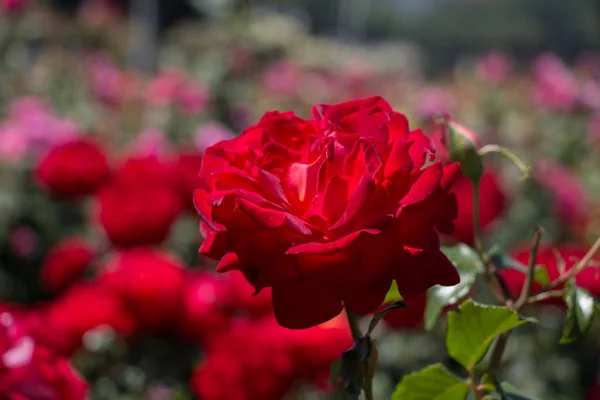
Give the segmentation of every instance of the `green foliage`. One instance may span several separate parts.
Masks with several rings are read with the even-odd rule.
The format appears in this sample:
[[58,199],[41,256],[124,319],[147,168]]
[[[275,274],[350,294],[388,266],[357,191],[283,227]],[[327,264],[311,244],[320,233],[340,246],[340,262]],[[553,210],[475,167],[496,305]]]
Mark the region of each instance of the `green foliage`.
[[517,388],[511,384],[507,382],[503,382],[501,385],[502,389],[503,389],[506,400],[538,400],[534,398],[524,394]]
[[586,291],[572,284],[569,288],[564,298],[568,307],[567,318],[567,322],[560,343],[570,343],[578,338],[590,328],[594,316],[595,306],[593,297]]
[[434,364],[404,377],[392,396],[391,400],[458,400],[465,399],[469,391],[469,387],[468,382],[452,375],[442,364]]
[[466,368],[476,365],[486,353],[490,345],[497,336],[527,322],[518,314],[506,307],[488,306],[475,303],[469,300],[462,304],[457,311],[449,312],[448,329],[446,344],[450,355],[458,362]]
[[477,275],[483,272],[483,265],[475,250],[464,244],[460,244],[452,247],[446,247],[442,249],[444,253],[457,268],[460,275],[460,283],[451,287],[445,287],[437,285],[431,288],[428,292],[427,304],[425,312],[425,328],[429,330],[433,329],[442,311],[445,306],[455,304],[467,295],[475,282]]

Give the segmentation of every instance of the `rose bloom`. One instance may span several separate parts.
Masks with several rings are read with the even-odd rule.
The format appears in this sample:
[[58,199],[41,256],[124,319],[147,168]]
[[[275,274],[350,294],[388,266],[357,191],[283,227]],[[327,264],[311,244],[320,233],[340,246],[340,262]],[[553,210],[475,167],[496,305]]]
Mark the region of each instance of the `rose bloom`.
[[[578,261],[582,259],[587,252],[588,248],[584,246],[576,244],[564,244],[556,247],[552,246],[543,246],[539,249],[536,260],[536,264],[544,266],[548,275],[549,281],[552,282],[559,278],[561,274],[560,266],[561,258],[566,272],[576,265]],[[592,296],[600,298],[600,276],[595,265],[600,259],[597,257],[576,276],[576,285],[579,287],[589,291]],[[525,281],[525,274],[515,269],[502,269],[498,272],[505,282],[509,291],[514,298],[518,297],[521,291]],[[527,266],[529,261],[530,246],[525,246],[511,255],[523,265]],[[553,298],[542,302],[545,304],[564,305],[562,298]],[[534,294],[538,293],[543,288],[539,283],[534,282],[532,292]]]
[[181,310],[181,296],[184,285],[184,270],[177,260],[166,254],[147,248],[135,248],[118,253],[103,269],[98,279],[101,285],[117,294],[124,302],[127,308],[140,324],[149,329],[159,329],[170,326],[170,323],[176,321]]
[[40,185],[54,195],[60,198],[71,199],[92,194],[110,178],[110,169],[105,151],[92,141],[82,139],[55,146],[40,160],[36,170],[36,178]]
[[0,315],[0,397],[13,400],[82,400],[87,398],[87,384],[72,367],[66,358],[35,342],[17,318],[11,312],[3,311]]
[[44,308],[40,310],[37,320],[30,318],[30,325],[37,340],[56,351],[69,355],[81,347],[84,334],[93,329],[103,326],[109,326],[118,334],[123,337],[128,337],[133,334],[136,328],[136,322],[132,314],[127,311],[121,298],[106,288],[94,283],[85,282],[72,287],[56,300],[50,303]]
[[192,339],[199,339],[206,344],[215,337],[226,331],[229,327],[230,317],[230,311],[225,306],[225,301],[230,294],[229,289],[224,280],[206,273],[187,273],[184,280],[183,289],[183,300],[181,316],[178,322],[180,326],[180,330],[184,337]]
[[205,151],[201,172],[207,186],[195,192],[195,205],[201,217],[201,231],[205,239],[200,250],[202,254],[220,260],[217,271],[241,270],[257,291],[271,286],[275,316],[280,324],[289,328],[305,328],[330,320],[341,312],[343,303],[359,314],[370,313],[380,306],[394,278],[404,299],[411,299],[436,284],[453,285],[459,282],[457,271],[440,250],[438,232],[452,234],[457,210],[456,198],[449,191],[460,167],[457,163],[445,166],[434,158],[435,146],[420,130],[410,130],[405,116],[396,112],[380,97],[337,104],[313,106],[313,120],[304,120],[289,112],[267,112],[258,124],[245,130],[238,138],[218,143]]
[[129,158],[120,169],[116,172],[115,177],[97,194],[98,206],[98,220],[110,241],[117,247],[125,248],[143,245],[156,245],[162,243],[168,235],[172,225],[182,210],[182,203],[179,195],[173,188],[171,180],[171,169],[155,157]]
[[89,243],[81,238],[73,237],[61,241],[52,248],[47,254],[43,263],[41,271],[41,285],[48,291],[54,293],[60,292],[70,286],[80,278],[86,269],[92,262],[94,258],[94,253]]

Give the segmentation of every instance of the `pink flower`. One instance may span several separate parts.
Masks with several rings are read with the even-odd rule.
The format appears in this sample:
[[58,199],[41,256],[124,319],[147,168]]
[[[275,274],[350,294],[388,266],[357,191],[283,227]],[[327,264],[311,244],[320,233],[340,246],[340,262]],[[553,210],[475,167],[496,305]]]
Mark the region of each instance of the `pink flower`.
[[431,118],[432,116],[437,115],[445,114],[450,112],[452,108],[452,100],[448,93],[445,89],[437,87],[431,87],[423,90],[418,94],[416,106],[416,111],[420,118],[425,119]]
[[150,128],[144,130],[138,134],[133,146],[133,153],[142,156],[164,157],[171,149],[171,144],[167,136],[162,130]]
[[0,5],[0,11],[3,11],[11,13],[15,13],[21,11],[25,6],[27,2],[27,0],[1,0]]
[[586,223],[588,212],[588,199],[584,188],[576,174],[551,160],[547,159],[539,162],[534,171],[534,177],[538,183],[551,193],[554,197],[554,206],[556,215],[563,223],[574,231],[580,233],[582,229],[582,225]]
[[298,89],[300,82],[300,71],[297,65],[293,61],[287,60],[283,60],[273,64],[268,68],[263,77],[263,81],[267,90],[273,95],[285,97],[293,95]]
[[495,84],[503,82],[511,74],[512,64],[510,58],[506,54],[499,52],[491,52],[480,59],[476,67],[478,75],[487,82]]
[[212,97],[210,91],[202,85],[196,82],[189,81],[180,88],[178,95],[178,105],[181,111],[187,115],[196,115],[206,110],[210,105],[212,101]]
[[564,63],[557,56],[547,53],[538,57],[533,66],[533,100],[536,106],[552,110],[559,110],[566,111],[571,110],[577,105],[579,92],[575,79]]
[[112,61],[108,56],[97,54],[89,57],[87,64],[90,72],[91,86],[95,94],[103,101],[113,104],[119,102],[122,96],[123,86],[122,72]]
[[28,258],[32,256],[37,249],[39,244],[39,238],[36,232],[29,226],[24,225],[18,227],[11,232],[9,240],[11,245],[12,251],[21,258]]
[[223,140],[227,140],[232,138],[235,136],[233,132],[224,125],[218,122],[208,122],[197,129],[194,135],[194,142],[197,148],[201,151]]

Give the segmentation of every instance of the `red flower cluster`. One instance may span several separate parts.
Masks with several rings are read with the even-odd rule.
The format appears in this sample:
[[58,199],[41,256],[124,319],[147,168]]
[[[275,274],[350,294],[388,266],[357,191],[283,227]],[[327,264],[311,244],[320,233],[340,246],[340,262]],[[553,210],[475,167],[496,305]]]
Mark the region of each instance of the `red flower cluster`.
[[92,194],[102,186],[110,178],[110,169],[106,154],[96,143],[84,139],[80,139],[55,146],[39,161],[36,176],[39,184],[55,196],[64,199],[72,199]]
[[[545,246],[539,249],[536,261],[536,265],[542,265],[546,269],[549,280],[553,282],[561,276],[562,272],[567,271],[574,267],[584,256],[587,252],[587,248],[583,246],[572,244],[555,247],[551,246]],[[588,290],[592,296],[600,298],[600,277],[596,266],[589,265],[580,272],[576,277],[576,285],[581,288]],[[515,269],[503,269],[498,272],[505,282],[511,294],[515,298],[519,296],[525,281],[525,274]],[[527,246],[513,253],[513,257],[524,265],[528,265],[530,250]],[[555,298],[544,301],[545,304],[564,305],[562,298]],[[539,283],[534,282],[532,291],[534,295],[543,288]],[[600,259],[596,258],[589,263],[598,263]]]
[[80,378],[70,365],[68,360],[36,342],[28,333],[24,325],[18,321],[12,313],[5,310],[0,313],[0,394],[3,399],[18,400],[82,400],[86,398],[87,386],[86,382]]
[[344,321],[334,320],[324,326],[317,326],[301,332],[288,330],[279,326],[275,320],[270,318],[257,321],[236,321],[228,333],[219,337],[208,349],[207,357],[192,378],[192,387],[200,398],[208,400],[221,400],[230,399],[249,400],[254,399],[277,400],[285,397],[300,378],[324,387],[329,373],[329,365],[339,357],[352,343],[351,335],[343,326]]
[[47,253],[41,272],[41,284],[48,292],[55,293],[60,292],[69,287],[79,279],[92,262],[94,257],[94,253],[89,244],[83,239],[74,237],[62,241],[57,244]]
[[304,120],[291,113],[268,112],[257,125],[245,130],[241,136],[209,147],[204,156],[201,173],[206,185],[195,192],[195,204],[202,219],[201,230],[205,238],[200,253],[221,260],[218,271],[241,270],[257,291],[272,286],[275,315],[281,325],[291,328],[306,328],[329,320],[339,314],[344,303],[358,313],[368,313],[380,306],[394,278],[404,298],[413,298],[435,284],[453,285],[459,282],[457,271],[440,250],[438,232],[451,234],[456,213],[456,198],[449,191],[459,169],[457,163],[446,166],[434,159],[435,147],[420,130],[410,130],[405,116],[396,112],[380,97],[335,105],[318,105],[313,108],[313,120]]
[[171,180],[171,169],[168,164],[160,161],[157,157],[147,156],[148,157],[128,158],[116,172],[112,180],[98,193],[99,221],[109,239],[115,246],[123,248],[145,245],[154,245],[162,243],[169,233],[173,223],[182,210],[182,202],[178,193],[174,190]]

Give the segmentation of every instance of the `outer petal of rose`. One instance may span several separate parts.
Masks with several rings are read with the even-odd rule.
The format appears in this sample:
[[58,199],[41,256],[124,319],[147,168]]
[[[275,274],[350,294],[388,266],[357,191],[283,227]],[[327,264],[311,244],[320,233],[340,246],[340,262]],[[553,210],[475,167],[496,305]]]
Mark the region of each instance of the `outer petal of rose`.
[[459,176],[460,172],[460,163],[457,162],[443,167],[443,176],[440,182],[440,186],[445,190],[449,190]]
[[409,299],[414,297],[435,285],[450,286],[457,285],[460,281],[460,277],[457,270],[454,266],[440,250],[432,250],[430,251],[423,251],[407,258],[405,262],[400,265],[395,279],[397,283],[399,291],[404,298]]
[[241,265],[239,260],[237,254],[232,252],[229,252],[224,255],[217,266],[216,269],[217,272],[225,272],[233,270],[237,270],[241,269]]
[[215,231],[224,231],[225,227],[215,221],[212,216],[212,208],[208,201],[208,193],[203,189],[199,189],[194,191],[193,199],[194,205],[201,218],[209,227]]
[[442,167],[441,163],[435,163],[424,170],[417,180],[413,184],[408,192],[401,201],[401,204],[406,207],[426,200],[439,188],[439,183],[442,176]]
[[304,279],[273,287],[272,291],[272,295],[275,318],[281,326],[291,329],[303,329],[318,325],[328,321],[339,315],[343,308],[341,299],[338,294],[323,282],[317,279]]
[[260,226],[269,229],[275,229],[284,226],[301,235],[311,236],[314,232],[308,227],[304,221],[286,212],[263,208],[244,199],[237,199],[237,206],[251,218]]
[[389,134],[390,132],[389,143],[393,142],[399,139],[405,140],[408,136],[409,130],[409,124],[408,120],[405,115],[395,112],[391,112],[390,116],[390,120],[388,124]]
[[201,221],[200,226],[200,231],[204,239],[201,245],[199,250],[200,254],[210,257],[214,259],[219,259],[225,255],[226,251],[226,244],[227,232],[218,232],[213,230],[203,221]]
[[378,285],[362,283],[349,284],[345,282],[340,285],[340,293],[344,303],[346,305],[354,312],[360,314],[367,314],[374,311],[381,306],[391,285],[391,280]]

